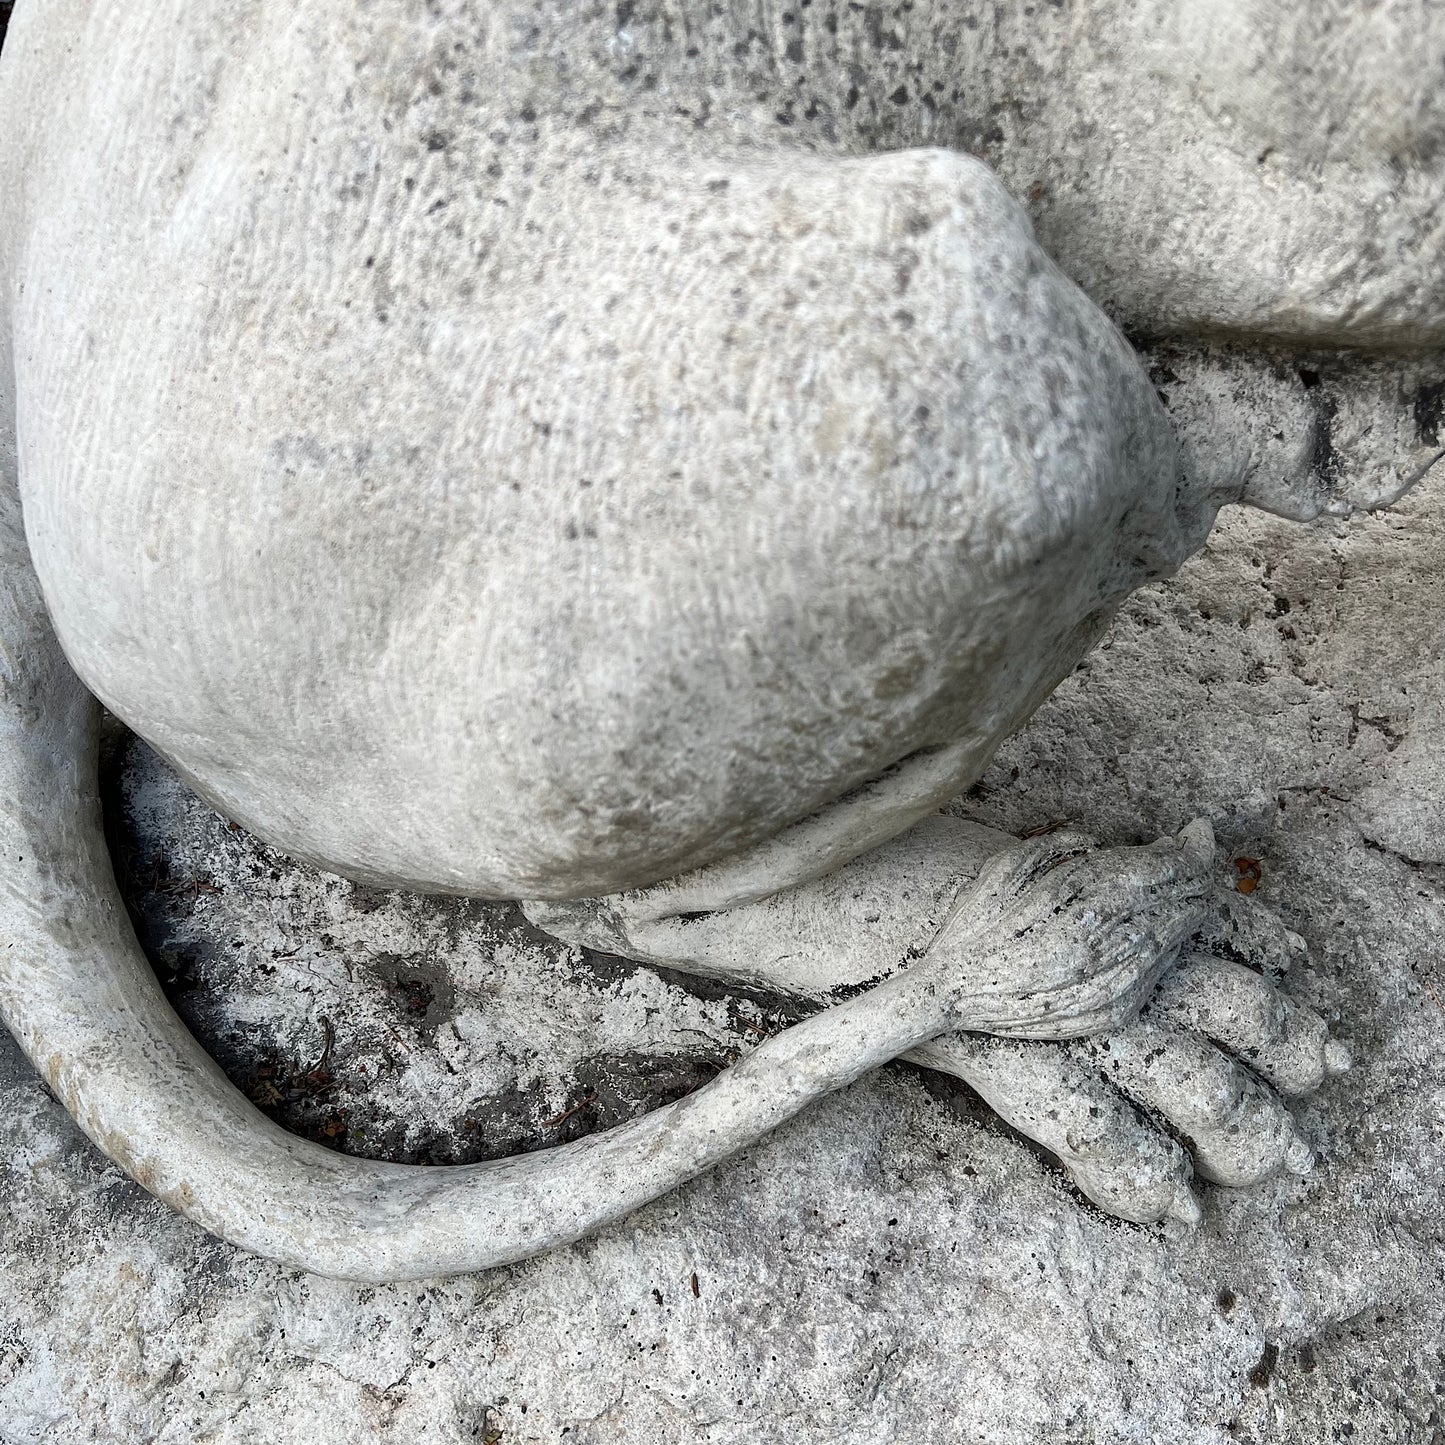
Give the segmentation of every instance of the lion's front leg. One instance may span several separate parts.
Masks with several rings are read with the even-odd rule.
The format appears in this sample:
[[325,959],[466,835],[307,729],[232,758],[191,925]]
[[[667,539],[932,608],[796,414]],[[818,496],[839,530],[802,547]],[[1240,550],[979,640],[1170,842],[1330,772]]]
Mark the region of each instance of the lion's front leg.
[[[1259,971],[1184,947],[1217,896],[1207,828],[1148,849],[1095,849],[1075,836],[1056,836],[1028,845],[963,819],[936,816],[822,879],[740,907],[658,916],[656,894],[575,904],[528,905],[534,920],[562,937],[672,967],[827,1002],[901,971],[971,950],[990,963],[968,1028],[933,1039],[908,1053],[909,1060],[962,1078],[1008,1123],[1056,1155],[1085,1194],[1112,1214],[1135,1221],[1200,1217],[1193,1178],[1239,1187],[1310,1165],[1312,1155],[1283,1100],[1312,1090],[1349,1060],[1315,1012],[1293,1002]],[[1262,905],[1249,903],[1252,931],[1234,945],[1260,964],[1286,965],[1291,949],[1287,934]]]
[[1138,1018],[1118,1028],[1058,1046],[961,1034],[935,1040],[910,1054],[911,1060],[964,1079],[1004,1120],[1057,1155],[1081,1190],[1109,1213],[1141,1223],[1171,1216],[1193,1223],[1201,1216],[1191,1179],[1235,1187],[1255,1185],[1283,1171],[1305,1173],[1314,1164],[1314,1151],[1299,1131],[1286,1101],[1307,1094],[1349,1066],[1349,1055],[1316,1012],[1291,1000],[1257,970],[1205,954],[1189,953],[1168,974]]

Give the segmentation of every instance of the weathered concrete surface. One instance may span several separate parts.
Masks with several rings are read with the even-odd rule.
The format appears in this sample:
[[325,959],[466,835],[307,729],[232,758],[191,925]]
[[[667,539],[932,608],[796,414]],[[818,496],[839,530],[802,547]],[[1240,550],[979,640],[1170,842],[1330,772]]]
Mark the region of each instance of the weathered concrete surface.
[[[1299,1119],[1323,1157],[1316,1176],[1235,1195],[1206,1189],[1206,1222],[1195,1236],[1117,1224],[1082,1204],[1055,1167],[1003,1132],[953,1085],[892,1068],[826,1103],[751,1153],[587,1243],[524,1266],[435,1286],[358,1289],[258,1264],[205,1237],[105,1165],[6,1045],[0,1110],[3,1210],[0,1440],[437,1441],[913,1441],[1429,1442],[1442,1437],[1445,1123],[1445,977],[1437,978],[1445,869],[1392,850],[1401,818],[1437,846],[1445,821],[1411,761],[1444,696],[1445,496],[1429,485],[1393,513],[1304,527],[1235,511],[1177,582],[1131,601],[1106,642],[997,762],[967,806],[1012,830],[1069,817],[1114,840],[1152,834],[1209,811],[1233,854],[1263,860],[1262,895],[1311,946],[1289,987],[1337,1021],[1357,1068],[1300,1106]],[[698,998],[647,973],[543,944],[504,908],[373,896],[270,855],[229,830],[133,745],[119,753],[121,836],[150,945],[182,1009],[236,1078],[300,1129],[407,1158],[462,1158],[564,1136],[703,1078],[769,1009]],[[324,1051],[325,1016],[335,1034],[324,1083],[305,1079]],[[556,1004],[546,1020],[527,1001],[541,991]]]
[[[1301,529],[1234,515],[1177,585],[1136,599],[1097,654],[995,766],[970,806],[1010,828],[1070,817],[1109,837],[1145,836],[1207,810],[1236,855],[1263,859],[1263,893],[1314,950],[1292,988],[1336,1018],[1360,1063],[1300,1111],[1323,1162],[1316,1178],[1231,1197],[1209,1191],[1205,1227],[1193,1238],[1117,1224],[1084,1207],[1053,1168],[991,1124],[952,1086],[891,1069],[816,1110],[753,1153],[586,1244],[514,1270],[437,1286],[359,1290],[255,1264],[198,1233],[105,1165],[0,1039],[0,1440],[148,1440],[1045,1441],[1434,1441],[1441,1437],[1442,980],[1435,978],[1445,857],[1445,771],[1438,764],[1445,514],[1438,483],[1392,516]],[[502,909],[375,899],[251,849],[135,753],[125,787],[149,942],[183,1009],[244,1086],[302,1131],[399,1158],[473,1157],[594,1127],[703,1078],[770,1008],[699,1000],[648,974],[544,946]],[[1331,332],[1342,317],[1370,342],[1433,292],[1408,270],[1441,254],[1407,244],[1405,271],[1369,261],[1331,199],[1393,242],[1432,214],[1426,192],[1441,91],[1401,79],[1432,59],[1419,4],[1372,7],[1392,45],[1372,51],[1345,25],[1326,51],[1423,106],[1398,155],[1369,154],[1364,191],[1400,204],[1372,211],[1338,189],[1350,157],[1311,155],[1312,137],[1382,113],[1342,87],[1299,84],[1282,110],[1266,87],[1182,152],[1164,119],[1192,79],[1179,67],[1136,88],[1109,76],[1118,37],[1071,35],[1034,67],[1022,18],[999,26],[979,55],[998,89],[936,121],[887,25],[869,45],[864,121],[840,135],[845,151],[926,140],[987,152],[1026,199],[1045,238],[1101,301],[1142,328]],[[1061,59],[1123,105],[1123,123],[1093,143],[1054,67]],[[1414,443],[1440,439],[1440,375],[1398,392]],[[1330,443],[1352,493],[1379,446],[1365,423]],[[759,54],[786,56],[789,8],[771,7]],[[622,23],[618,6],[616,70],[651,77],[627,50],[646,30]],[[1342,303],[1307,269],[1343,256]],[[1371,413],[1357,370],[1335,418]],[[1216,72],[1238,35],[1204,35]],[[1106,177],[1103,236],[1083,224]],[[1309,9],[1327,31],[1348,6]],[[542,991],[552,1016],[520,1005]],[[1298,386],[1320,395],[1312,362]]]

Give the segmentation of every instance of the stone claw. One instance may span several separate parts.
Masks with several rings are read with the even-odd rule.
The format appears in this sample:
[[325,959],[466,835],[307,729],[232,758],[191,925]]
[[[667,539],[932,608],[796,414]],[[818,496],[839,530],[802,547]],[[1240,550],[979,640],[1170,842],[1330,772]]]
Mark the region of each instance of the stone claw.
[[1181,1184],[1166,1212],[1166,1217],[1175,1219],[1192,1229],[1197,1228],[1202,1221],[1203,1211],[1196,1195],[1187,1184]]

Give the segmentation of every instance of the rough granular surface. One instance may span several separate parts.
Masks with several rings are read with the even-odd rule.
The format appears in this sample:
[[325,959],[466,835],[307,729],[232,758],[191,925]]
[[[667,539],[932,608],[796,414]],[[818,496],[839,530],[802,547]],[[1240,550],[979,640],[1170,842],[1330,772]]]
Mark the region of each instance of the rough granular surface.
[[[1180,1442],[1431,1442],[1445,1438],[1440,1190],[1445,1182],[1445,975],[1437,977],[1445,891],[1443,790],[1428,762],[1445,704],[1445,497],[1430,483],[1395,511],[1303,526],[1233,511],[1177,580],[1133,598],[1101,647],[1010,745],[961,808],[1018,832],[1065,819],[1116,842],[1174,829],[1201,812],[1213,818],[1229,857],[1259,860],[1258,893],[1310,946],[1287,986],[1334,1021],[1357,1065],[1296,1110],[1321,1159],[1314,1175],[1237,1193],[1205,1188],[1202,1227],[1134,1227],[1103,1216],[954,1081],[893,1066],[813,1109],[745,1155],[590,1240],[528,1264],[437,1284],[369,1288],[317,1279],[237,1254],[150,1199],[87,1144],[7,1040],[0,1047],[0,1290],[0,1441],[567,1442]],[[360,1153],[435,1163],[479,1158],[579,1136],[692,1088],[789,1015],[777,999],[736,996],[545,940],[510,907],[370,893],[267,852],[198,803],[142,745],[118,734],[106,759],[112,846],[146,945],[179,1010],[250,1096],[295,1130]]]
[[[438,1283],[374,1287],[332,1282],[241,1255],[167,1210],[104,1160],[0,1031],[0,1442],[521,1445],[893,1445],[1444,1445],[1445,972],[1438,963],[1445,912],[1445,482],[1441,470],[1394,511],[1302,526],[1233,510],[1175,581],[1136,594],[1097,649],[954,808],[1020,834],[1066,821],[1113,843],[1149,838],[1208,815],[1238,876],[1309,945],[1286,986],[1330,1019],[1356,1066],[1295,1107],[1318,1168],[1243,1192],[1204,1188],[1201,1227],[1126,1225],[1088,1205],[1057,1167],[952,1079],[893,1065],[813,1108],[748,1152],[587,1241],[521,1265]],[[1137,338],[1172,336],[1145,358],[1163,403],[1206,465],[1250,451],[1257,499],[1290,499],[1308,478],[1324,494],[1373,504],[1445,438],[1441,336],[1438,29],[1425,0],[1176,6],[1097,0],[986,7],[947,3],[693,6],[692,44],[674,43],[675,4],[513,4],[507,47],[556,60],[581,124],[595,104],[685,133],[850,157],[934,145],[983,156],[1027,207],[1048,252]],[[784,1001],[668,975],[548,940],[509,906],[369,892],[271,853],[208,810],[143,745],[117,729],[107,739],[104,780],[112,854],[142,940],[175,1007],[248,1096],[298,1134],[362,1155],[438,1165],[575,1140],[693,1089],[797,1012]],[[463,147],[426,117],[477,102],[470,68],[439,47],[433,78],[417,67],[419,211],[438,228],[460,225],[449,178]],[[168,103],[141,105],[136,122],[175,132],[216,101],[207,72],[162,35]],[[261,5],[209,8],[199,38],[235,33],[253,58],[258,24],[298,27]],[[503,188],[527,189],[518,143],[488,130]],[[365,269],[376,324],[394,326],[387,269]],[[394,7],[421,28],[485,7]],[[1383,348],[1374,358],[1289,350],[1337,343]],[[548,71],[530,63],[503,72],[526,90]],[[519,93],[513,119],[528,136],[539,112]]]

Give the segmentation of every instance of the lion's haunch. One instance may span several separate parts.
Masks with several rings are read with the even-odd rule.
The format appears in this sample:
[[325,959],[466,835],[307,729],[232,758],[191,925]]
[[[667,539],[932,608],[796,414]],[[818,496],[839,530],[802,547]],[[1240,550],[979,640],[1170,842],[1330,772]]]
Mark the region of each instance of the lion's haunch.
[[[617,137],[524,121],[500,69],[482,111],[440,97],[431,128],[447,145],[420,156],[384,82],[297,41],[294,26],[268,39],[263,76],[246,56],[164,181],[138,192],[133,173],[150,153],[158,32],[118,82],[128,114],[103,118],[130,146],[66,154],[38,192],[15,325],[27,535],[61,641],[86,684],[223,810],[286,851],[370,882],[494,896],[572,897],[641,886],[745,852],[911,758],[949,754],[889,826],[895,832],[964,786],[1076,662],[1130,588],[1174,569],[1203,539],[1214,504],[1184,479],[1164,413],[1123,338],[1036,245],[1026,216],[981,162],[937,149],[852,158],[741,152],[620,124]],[[251,121],[272,91],[308,95],[316,144]],[[365,185],[321,186],[313,177],[364,174]]]

